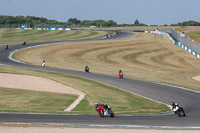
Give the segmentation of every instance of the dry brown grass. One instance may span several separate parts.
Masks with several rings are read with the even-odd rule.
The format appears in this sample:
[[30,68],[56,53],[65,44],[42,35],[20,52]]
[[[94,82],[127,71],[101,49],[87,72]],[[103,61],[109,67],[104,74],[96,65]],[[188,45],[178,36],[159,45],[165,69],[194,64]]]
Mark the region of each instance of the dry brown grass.
[[119,69],[122,69],[124,72],[126,77],[145,80],[150,81],[170,84],[190,88],[196,90],[200,90],[200,82],[192,80],[192,76],[200,75],[200,62],[197,58],[185,51],[179,47],[172,44],[167,37],[160,35],[155,34],[151,34],[137,33],[138,36],[122,40],[103,41],[83,42],[77,42],[58,45],[47,46],[34,48],[17,52],[14,56],[16,59],[33,64],[41,65],[42,60],[46,60],[48,66],[66,69],[83,70],[85,65],[89,66],[92,72],[103,73],[114,75],[117,75]]
[[23,43],[21,42],[27,41],[27,43],[34,42],[54,41],[58,41],[77,40],[87,40],[99,38],[104,37],[109,32],[101,31],[90,31],[76,30],[66,31],[62,31],[54,30],[56,31],[46,30],[30,30],[14,29],[10,29],[2,28],[4,29],[0,29],[0,44],[19,43]]

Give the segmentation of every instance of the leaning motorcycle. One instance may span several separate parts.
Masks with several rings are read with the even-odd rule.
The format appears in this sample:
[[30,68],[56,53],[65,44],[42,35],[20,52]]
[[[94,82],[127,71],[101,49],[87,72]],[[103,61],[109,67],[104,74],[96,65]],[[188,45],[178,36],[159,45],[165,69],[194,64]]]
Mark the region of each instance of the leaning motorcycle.
[[26,45],[26,41],[25,40],[22,44],[22,45]]
[[172,111],[180,117],[185,117],[186,116],[185,112],[182,107],[181,107],[176,103],[172,103]]
[[109,106],[102,104],[95,104],[95,108],[99,115],[99,116],[104,117],[114,117],[114,113],[113,113],[111,108]]

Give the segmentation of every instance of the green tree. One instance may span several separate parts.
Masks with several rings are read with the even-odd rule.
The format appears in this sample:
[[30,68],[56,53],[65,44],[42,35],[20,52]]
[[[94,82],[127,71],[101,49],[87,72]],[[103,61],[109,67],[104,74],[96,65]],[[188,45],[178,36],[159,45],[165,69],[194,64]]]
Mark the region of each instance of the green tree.
[[0,18],[0,23],[1,25],[6,23],[7,16],[1,15]]
[[138,19],[136,19],[134,23],[134,25],[139,25],[140,24]]
[[67,23],[80,24],[81,22],[81,20],[79,20],[76,18],[72,18],[68,19]]
[[82,26],[89,26],[93,25],[93,22],[90,20],[83,20],[81,23]]
[[108,27],[112,26],[116,26],[118,24],[112,20],[110,20],[105,22],[101,25],[104,26]]
[[200,23],[196,21],[190,20],[191,21],[186,21],[180,22],[176,24],[171,24],[171,26],[200,26]]

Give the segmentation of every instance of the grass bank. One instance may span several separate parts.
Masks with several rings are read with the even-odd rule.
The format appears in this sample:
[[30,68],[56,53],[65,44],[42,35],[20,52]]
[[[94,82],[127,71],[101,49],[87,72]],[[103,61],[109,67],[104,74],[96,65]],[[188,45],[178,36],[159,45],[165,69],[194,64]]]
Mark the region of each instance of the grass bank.
[[200,30],[198,31],[188,32],[186,33],[187,35],[198,43],[200,44]]
[[83,70],[86,65],[89,65],[91,72],[104,73],[117,76],[119,69],[123,70],[126,77],[161,83],[169,84],[179,86],[196,90],[200,91],[200,82],[192,80],[192,77],[195,76],[200,75],[200,61],[194,56],[190,54],[181,48],[177,46],[172,44],[170,40],[166,37],[162,35],[154,34],[137,33],[136,37],[120,40],[104,41],[82,42],[76,42],[65,44],[40,47],[24,50],[19,51],[14,54],[14,58],[22,61],[37,65],[41,64],[42,60],[46,60],[48,66],[66,69]]
[[[114,112],[118,114],[134,114],[153,113],[164,112],[169,111],[169,108],[162,104],[151,101],[113,87],[94,81],[90,80],[63,74],[59,73],[47,72],[22,68],[4,66],[0,66],[0,73],[9,73],[31,75],[38,76],[51,79],[64,84],[80,90],[87,94],[82,102],[72,111],[77,111],[69,114],[96,114],[94,107],[94,102],[98,102],[107,104],[111,106]],[[75,99],[75,96],[69,95],[50,93],[45,93],[30,91],[28,91],[13,89],[0,88],[0,104],[1,108],[0,111],[5,112],[3,111],[18,112],[34,112],[41,113],[45,112],[54,113],[64,113],[55,111],[61,111]]]
[[45,92],[32,91],[16,89],[6,88],[0,88],[0,112],[16,112],[35,113],[54,113],[58,111],[62,111],[68,107],[77,97],[73,95],[61,94]]
[[36,42],[55,41],[59,41],[78,40],[86,40],[100,38],[105,36],[109,32],[101,31],[83,31],[77,30],[65,31],[61,31],[35,30],[31,30],[13,29],[0,29],[0,44],[20,43],[21,43],[25,41],[30,42]]

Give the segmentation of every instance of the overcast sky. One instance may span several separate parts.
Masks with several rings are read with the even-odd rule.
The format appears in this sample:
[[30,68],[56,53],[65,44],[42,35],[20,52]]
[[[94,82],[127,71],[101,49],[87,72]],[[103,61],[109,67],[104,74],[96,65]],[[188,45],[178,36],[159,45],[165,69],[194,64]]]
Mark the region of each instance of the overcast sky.
[[95,19],[113,20],[119,24],[124,23],[132,24],[137,18],[141,23],[150,24],[159,24],[157,25],[165,24],[169,24],[176,23],[182,21],[191,20],[200,21],[200,0],[0,0],[0,15],[7,15],[16,16],[20,15],[27,16],[27,15],[32,16],[44,17],[50,19],[54,19],[58,21],[65,22],[70,18],[76,18],[82,20],[97,20]]

